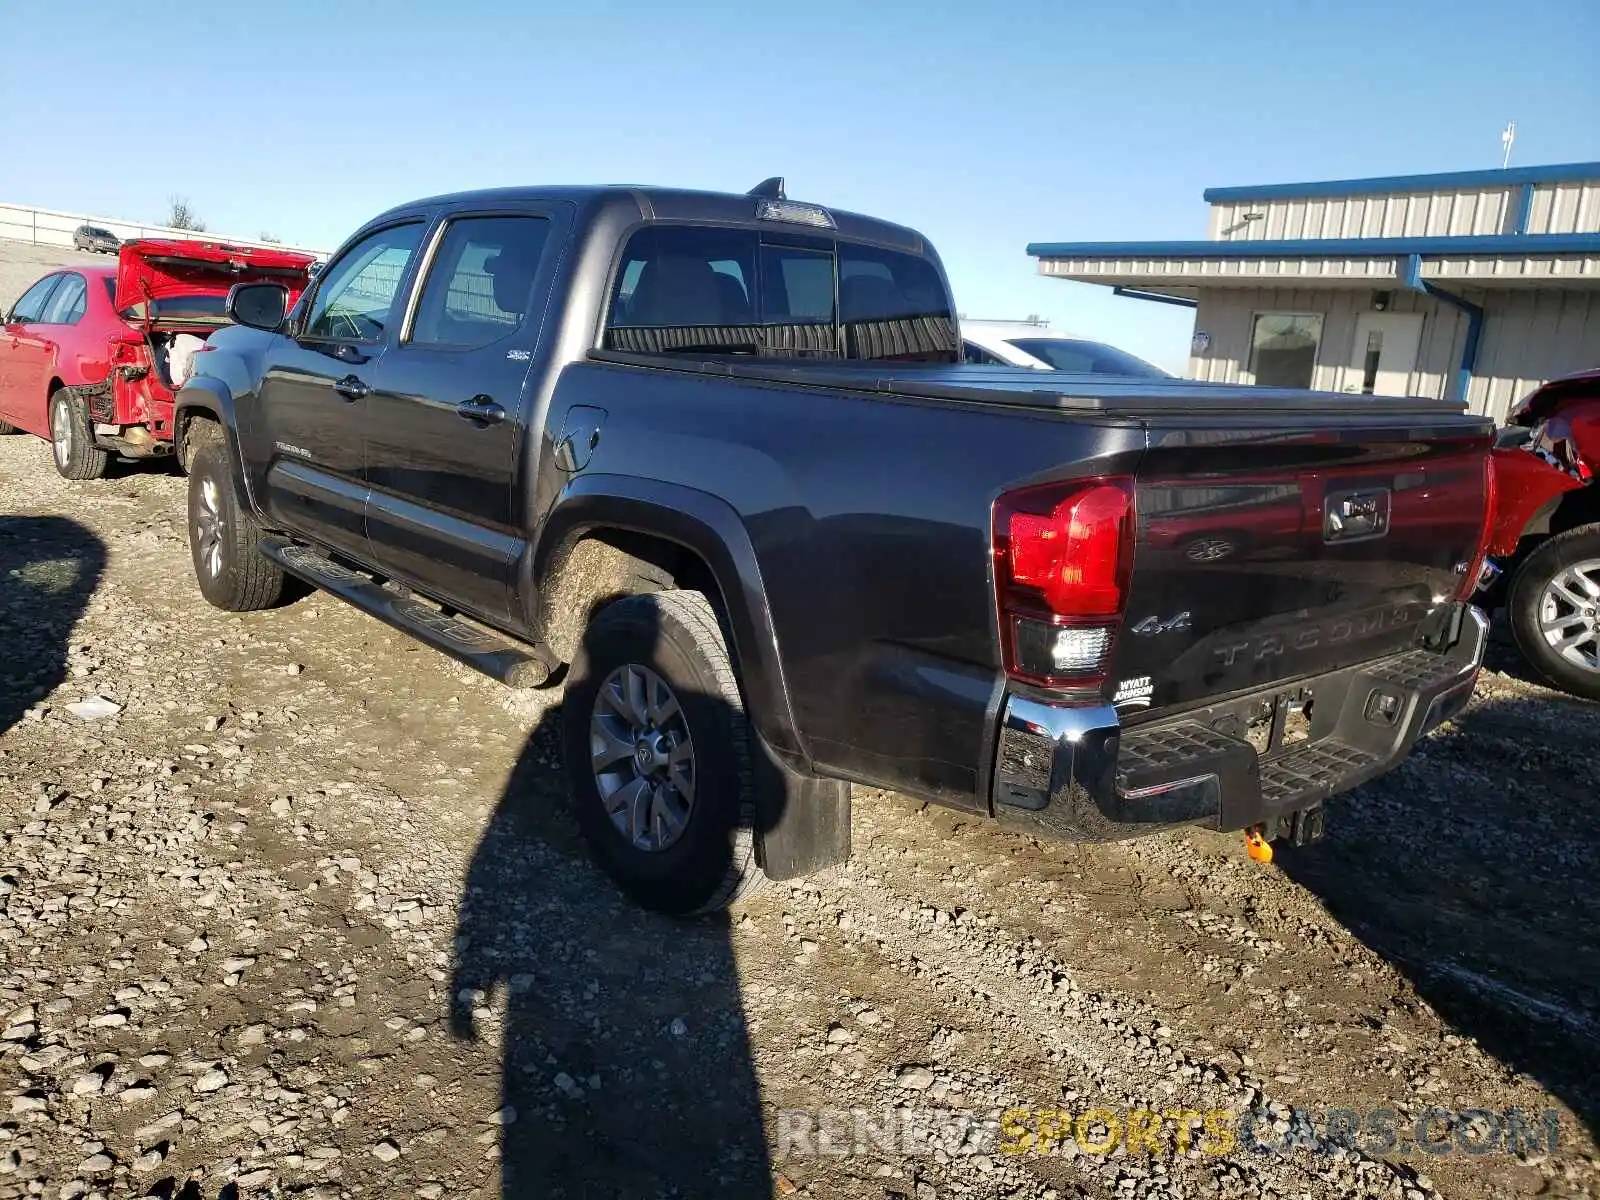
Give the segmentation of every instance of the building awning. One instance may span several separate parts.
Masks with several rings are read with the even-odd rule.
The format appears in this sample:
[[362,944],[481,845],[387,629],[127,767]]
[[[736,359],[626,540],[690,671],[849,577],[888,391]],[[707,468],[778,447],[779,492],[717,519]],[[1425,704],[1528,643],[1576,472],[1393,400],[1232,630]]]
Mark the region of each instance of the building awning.
[[1041,275],[1188,297],[1208,288],[1277,286],[1370,288],[1399,282],[1407,273],[1412,259],[1420,260],[1420,277],[1434,283],[1486,288],[1600,288],[1600,234],[1570,234],[1210,241],[1034,243],[1026,251],[1038,259]]

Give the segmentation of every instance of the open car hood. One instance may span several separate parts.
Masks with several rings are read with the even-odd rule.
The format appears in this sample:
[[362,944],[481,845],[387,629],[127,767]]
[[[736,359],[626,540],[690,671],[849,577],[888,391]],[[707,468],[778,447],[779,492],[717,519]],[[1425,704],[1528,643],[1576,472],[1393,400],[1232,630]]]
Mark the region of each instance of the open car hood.
[[[289,288],[291,306],[309,282],[313,256],[288,250],[249,248],[202,240],[137,240],[124,243],[120,249],[114,303],[120,316],[152,326],[169,317],[176,323],[225,323],[220,304],[234,284],[245,282],[278,282]],[[164,315],[165,303],[184,300]],[[209,300],[209,304],[190,305],[187,300]]]

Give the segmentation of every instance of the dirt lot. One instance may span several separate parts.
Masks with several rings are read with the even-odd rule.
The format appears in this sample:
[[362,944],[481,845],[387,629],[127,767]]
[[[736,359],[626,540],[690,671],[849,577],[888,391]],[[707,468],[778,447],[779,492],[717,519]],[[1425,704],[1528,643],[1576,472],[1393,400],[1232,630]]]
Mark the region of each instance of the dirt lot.
[[0,241],[0,312],[5,312],[30,284],[51,269],[66,265],[101,266],[116,265],[116,256],[81,252],[68,248],[49,246],[36,246],[10,241]]
[[[1600,725],[1594,710],[1497,671],[1484,674],[1473,707],[1385,780],[1335,802],[1327,840],[1261,867],[1232,839],[1196,832],[1101,848],[1041,843],[888,794],[856,789],[855,859],[823,880],[760,894],[722,920],[686,926],[633,911],[588,867],[567,810],[551,730],[560,694],[508,692],[322,595],[242,618],[209,609],[191,583],[178,476],[126,465],[88,485],[60,481],[41,441],[7,436],[0,454],[0,1196],[744,1196],[887,1197],[1500,1196],[1600,1194],[1600,948],[1595,943]],[[1052,1131],[1096,1107],[1126,1132],[1129,1110],[1255,1112],[1258,1141],[1279,1149],[1333,1109],[1355,1109],[1364,1124],[1353,1148],[1268,1153],[1199,1136],[1180,1154],[1171,1120],[1157,1141],[1098,1153]],[[1534,1128],[1519,1153],[1470,1154],[1513,1108]],[[1395,1146],[1365,1135],[1372,1109],[1394,1109]],[[101,696],[116,714],[87,720],[69,706]],[[806,1113],[856,1107],[871,1124]],[[1086,1119],[1087,1147],[1107,1139]]]

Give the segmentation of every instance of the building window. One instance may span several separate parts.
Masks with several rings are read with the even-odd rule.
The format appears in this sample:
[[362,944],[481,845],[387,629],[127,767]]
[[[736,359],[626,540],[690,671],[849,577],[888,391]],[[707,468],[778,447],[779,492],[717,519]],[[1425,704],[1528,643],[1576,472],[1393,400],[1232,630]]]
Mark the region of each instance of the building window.
[[1253,320],[1250,361],[1250,369],[1255,385],[1304,389],[1311,387],[1324,318],[1319,314],[1293,313],[1257,313]]

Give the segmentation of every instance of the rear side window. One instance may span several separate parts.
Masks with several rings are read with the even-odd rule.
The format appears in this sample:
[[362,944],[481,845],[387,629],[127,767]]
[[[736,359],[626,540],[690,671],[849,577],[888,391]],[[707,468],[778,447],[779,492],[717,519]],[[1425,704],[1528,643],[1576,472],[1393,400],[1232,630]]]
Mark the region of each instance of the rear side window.
[[85,312],[87,296],[87,285],[83,276],[74,273],[62,276],[62,281],[53,294],[41,318],[41,323],[59,325],[75,325]]
[[468,349],[486,346],[518,329],[533,303],[532,287],[549,231],[549,221],[538,217],[498,216],[456,219],[448,226],[420,295],[410,343]]
[[604,336],[605,348],[640,353],[688,352],[793,357],[959,361],[959,342],[942,281],[932,263],[920,257],[815,236],[788,234],[765,237],[755,231],[688,226],[646,226],[629,239],[613,289]]
[[856,359],[959,361],[959,338],[943,282],[931,262],[923,257],[842,242],[839,247],[839,303],[845,338],[845,356]]

